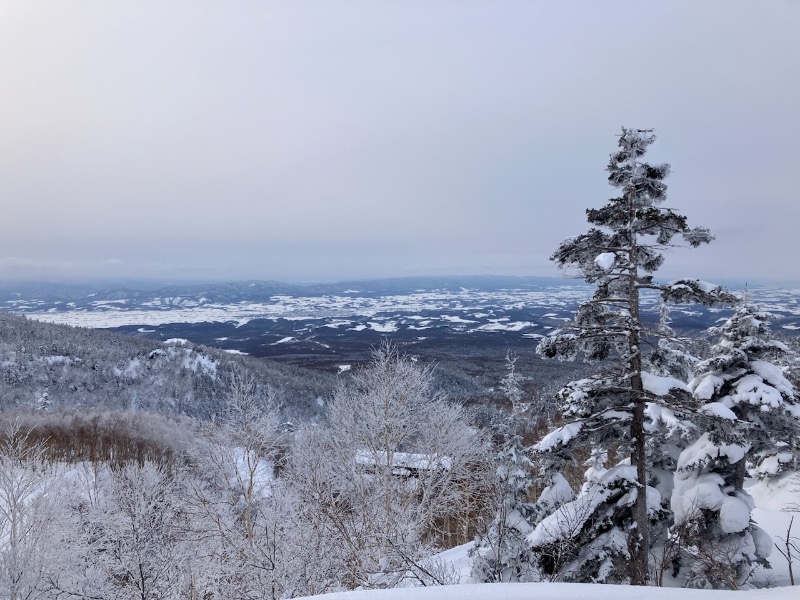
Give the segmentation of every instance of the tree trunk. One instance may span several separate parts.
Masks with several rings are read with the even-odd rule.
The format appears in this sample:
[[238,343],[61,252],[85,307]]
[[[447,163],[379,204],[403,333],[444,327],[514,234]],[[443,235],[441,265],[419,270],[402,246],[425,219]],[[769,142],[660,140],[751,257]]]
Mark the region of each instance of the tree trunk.
[[744,484],[747,473],[746,465],[747,459],[747,455],[737,462],[735,466],[734,487],[736,491],[742,491],[744,488]]
[[[637,233],[635,226],[636,220],[636,194],[632,190],[629,196],[629,233],[630,239],[628,285],[629,323],[628,347],[629,357],[629,370],[632,410],[631,434],[631,462],[637,471],[637,494],[633,509],[633,520],[636,528],[630,533],[628,542],[630,557],[630,579],[632,585],[648,585],[649,526],[646,495],[647,479],[646,446],[644,422],[645,412],[645,398],[642,377],[642,362],[640,344],[640,330],[641,324],[639,306]],[[631,159],[633,173],[636,167],[635,159]]]
[[[636,466],[637,474],[637,494],[633,509],[633,518],[635,525],[635,530],[631,532],[629,539],[629,549],[631,554],[630,567],[630,577],[632,585],[647,585],[648,581],[649,526],[646,497],[647,479],[645,438],[644,433],[644,411],[645,405],[643,397],[633,398],[634,405],[631,426],[631,433],[633,445],[631,458],[632,464]],[[636,378],[641,387],[641,374],[632,376],[632,394],[636,396],[637,392],[634,388]]]

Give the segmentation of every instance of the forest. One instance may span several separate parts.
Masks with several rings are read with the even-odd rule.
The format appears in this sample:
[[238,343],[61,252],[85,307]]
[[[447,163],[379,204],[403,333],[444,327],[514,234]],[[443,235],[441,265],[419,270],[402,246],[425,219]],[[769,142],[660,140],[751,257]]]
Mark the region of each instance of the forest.
[[[530,348],[545,359],[577,362],[577,376],[551,395],[546,373],[536,380],[519,372],[520,357],[510,352],[490,398],[458,393],[470,389],[402,351],[389,338],[374,348],[369,362],[337,376],[171,340],[161,343],[93,330],[39,323],[11,313],[0,313],[0,594],[7,598],[280,599],[347,590],[473,583],[555,582],[624,584],[737,590],[777,583],[769,576],[771,560],[788,566],[786,585],[794,585],[800,553],[800,524],[774,535],[755,522],[754,484],[778,484],[797,500],[787,508],[799,512],[800,363],[792,346],[770,330],[771,315],[743,295],[697,279],[656,280],[667,252],[679,245],[694,248],[714,241],[712,233],[664,204],[669,166],[643,160],[656,136],[649,130],[623,129],[608,165],[608,180],[619,196],[585,213],[591,229],[561,243],[550,259],[594,287],[569,322]],[[670,325],[670,305],[720,306],[722,319],[700,339],[677,334]],[[659,320],[645,323],[639,312],[643,293],[659,294]],[[469,582],[441,552],[456,547],[468,548]]]

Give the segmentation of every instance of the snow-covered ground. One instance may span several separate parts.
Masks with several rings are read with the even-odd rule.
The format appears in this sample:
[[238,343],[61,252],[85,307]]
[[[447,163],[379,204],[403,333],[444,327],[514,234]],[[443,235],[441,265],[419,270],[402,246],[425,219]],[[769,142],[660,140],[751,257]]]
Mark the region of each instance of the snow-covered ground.
[[648,600],[729,600],[742,599],[743,595],[746,600],[796,600],[800,595],[798,588],[785,588],[750,590],[746,592],[697,590],[651,587],[643,591],[640,587],[629,586],[553,583],[496,583],[491,584],[447,586],[342,592],[312,597],[322,600],[590,600],[642,600],[642,595]]
[[[783,545],[791,519],[794,515],[792,534],[796,540],[800,535],[800,474],[772,480],[761,480],[747,488],[757,505],[751,514],[756,524],[772,536],[773,540],[779,547]],[[762,576],[768,580],[771,585],[789,586],[788,562],[775,548],[769,558],[772,570],[762,572]],[[800,583],[800,566],[796,563],[793,568],[796,583]],[[800,587],[797,587],[795,597],[800,599]]]
[[[593,600],[641,600],[642,590],[631,586],[548,583],[473,584],[470,579],[471,564],[470,543],[447,550],[434,557],[434,561],[444,565],[458,585],[425,587],[401,587],[384,590],[365,590],[334,593],[313,597],[322,600]],[[767,589],[751,589],[744,591],[714,591],[682,589],[673,587],[649,587],[646,591],[646,600],[733,600],[745,594],[746,600],[800,600],[800,586],[790,588],[787,562],[776,549],[769,558],[773,569],[758,570],[753,580],[755,587],[766,585]],[[793,535],[800,536],[800,512],[791,512],[800,510],[800,475],[796,474],[787,478],[752,482],[748,489],[757,504],[752,516],[759,526],[772,536],[774,542],[780,544],[786,533],[791,517],[796,515]],[[800,569],[795,565],[796,579]]]
[[[398,323],[391,321],[394,315],[408,318],[424,312],[444,312],[442,320],[468,325],[479,322],[464,316],[499,306],[508,308],[569,307],[586,298],[590,292],[583,286],[565,286],[558,289],[548,288],[540,290],[497,290],[493,291],[465,290],[454,292],[436,290],[400,295],[368,296],[344,296],[340,295],[302,296],[276,295],[263,302],[240,301],[223,304],[203,302],[188,298],[176,303],[174,298],[157,298],[152,301],[135,304],[121,301],[112,305],[92,303],[89,307],[74,308],[67,306],[52,309],[22,300],[10,300],[0,305],[2,309],[23,313],[30,317],[41,321],[93,328],[108,328],[134,325],[155,326],[172,323],[234,322],[241,325],[255,319],[283,319],[297,321],[325,318],[332,319],[330,326],[357,326],[353,319],[341,319],[356,316],[373,320],[369,327],[381,332],[396,332]],[[514,323],[507,323],[506,329],[513,327]],[[527,324],[519,324],[516,328],[524,328]]]

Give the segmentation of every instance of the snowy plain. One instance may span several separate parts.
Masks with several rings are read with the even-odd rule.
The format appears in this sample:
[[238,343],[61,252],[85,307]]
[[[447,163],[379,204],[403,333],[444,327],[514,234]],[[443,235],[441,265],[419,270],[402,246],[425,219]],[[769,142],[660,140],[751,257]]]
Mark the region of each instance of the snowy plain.
[[[27,297],[21,294],[6,294],[0,301],[0,309],[24,314],[36,320],[92,328],[116,328],[136,326],[139,333],[157,333],[155,328],[176,323],[191,324],[225,323],[240,327],[256,320],[294,323],[294,332],[288,329],[270,341],[287,349],[308,340],[296,331],[323,326],[339,334],[363,332],[394,335],[400,332],[444,328],[460,333],[487,334],[514,333],[524,338],[539,339],[572,318],[576,304],[591,295],[591,289],[584,285],[557,281],[554,285],[520,288],[489,289],[471,288],[449,289],[433,288],[401,293],[377,293],[352,289],[345,291],[304,295],[280,294],[216,301],[200,294],[161,295],[113,300],[100,300],[87,296],[74,302],[53,301],[44,297]],[[800,289],[792,287],[750,289],[754,300],[781,318],[774,327],[795,335],[800,329]],[[719,309],[701,309],[688,305],[673,308],[673,316],[687,326],[709,326],[716,320]],[[656,298],[647,295],[642,299],[645,312],[653,312]]]

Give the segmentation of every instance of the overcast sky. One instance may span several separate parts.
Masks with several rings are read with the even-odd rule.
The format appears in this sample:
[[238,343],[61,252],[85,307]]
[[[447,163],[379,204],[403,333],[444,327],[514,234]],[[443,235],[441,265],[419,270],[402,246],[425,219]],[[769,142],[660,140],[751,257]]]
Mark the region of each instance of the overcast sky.
[[604,171],[621,125],[656,128],[659,138],[647,158],[672,163],[667,204],[689,215],[690,224],[711,227],[718,240],[707,248],[671,252],[663,275],[770,280],[800,280],[800,4],[797,0],[626,2],[603,1],[337,0],[167,0],[0,0],[0,278],[85,277],[93,276],[310,281],[409,275],[482,274],[557,275],[548,258],[561,239],[586,230],[584,209],[602,204],[613,194]]

